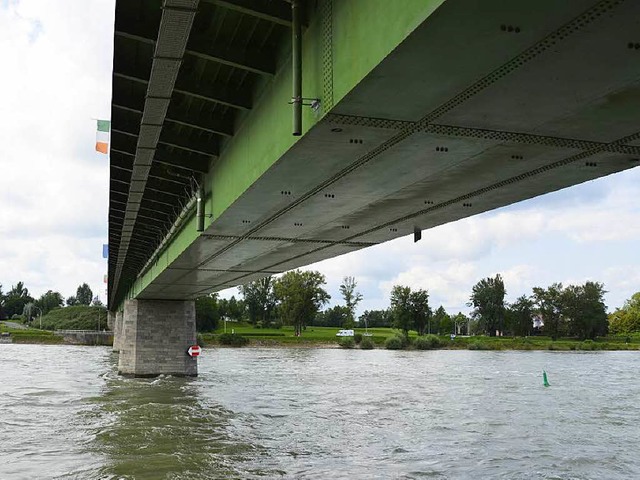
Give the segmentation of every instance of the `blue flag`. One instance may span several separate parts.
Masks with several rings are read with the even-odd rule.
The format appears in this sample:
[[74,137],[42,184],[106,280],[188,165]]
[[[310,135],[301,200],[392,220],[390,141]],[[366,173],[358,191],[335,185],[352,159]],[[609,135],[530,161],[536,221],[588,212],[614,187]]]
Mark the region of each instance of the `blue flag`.
[[103,244],[102,257],[106,259],[107,257],[108,259],[108,244]]

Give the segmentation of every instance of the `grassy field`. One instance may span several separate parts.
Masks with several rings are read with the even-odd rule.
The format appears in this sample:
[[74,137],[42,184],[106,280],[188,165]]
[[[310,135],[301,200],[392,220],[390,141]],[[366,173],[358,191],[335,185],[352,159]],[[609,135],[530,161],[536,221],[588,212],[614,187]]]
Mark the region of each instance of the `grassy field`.
[[[524,338],[476,336],[468,337],[457,337],[451,341],[450,336],[439,336],[445,349],[495,350],[546,350],[561,351],[582,350],[586,351],[599,350],[640,350],[640,333],[630,336],[624,336],[600,338],[595,341],[582,341],[574,339],[561,339],[554,341],[550,338],[541,336]],[[301,337],[295,337],[293,327],[272,328],[258,329],[248,324],[234,323],[227,323],[227,333],[234,332],[249,339],[251,344],[256,345],[274,346],[315,345],[337,345],[340,338],[335,336],[340,328],[330,327],[307,327]],[[392,328],[371,328],[367,329],[377,347],[383,348],[385,340],[400,333],[400,331]],[[214,332],[201,334],[201,339],[207,344],[215,344],[218,336],[224,332],[224,328],[220,328]],[[364,334],[366,330],[356,328],[354,332]],[[410,339],[417,337],[415,332],[410,332]]]
[[[255,343],[266,344],[336,344],[340,337],[336,337],[336,333],[341,329],[333,327],[308,327],[303,332],[302,337],[295,337],[293,327],[286,326],[279,329],[271,328],[258,329],[249,324],[231,323],[227,323],[227,333],[234,332],[239,335],[245,336]],[[377,345],[382,345],[387,338],[401,332],[390,328],[370,328],[367,333],[372,334],[372,339]],[[220,328],[213,333],[206,333],[202,334],[205,341],[214,342],[217,336],[224,332],[224,328]],[[366,330],[356,328],[354,332],[364,334]]]
[[63,338],[59,336],[55,335],[51,332],[32,328],[22,329],[18,329],[7,327],[4,323],[0,322],[0,333],[10,333],[11,337],[13,343],[30,343],[53,344],[58,344],[63,343]]

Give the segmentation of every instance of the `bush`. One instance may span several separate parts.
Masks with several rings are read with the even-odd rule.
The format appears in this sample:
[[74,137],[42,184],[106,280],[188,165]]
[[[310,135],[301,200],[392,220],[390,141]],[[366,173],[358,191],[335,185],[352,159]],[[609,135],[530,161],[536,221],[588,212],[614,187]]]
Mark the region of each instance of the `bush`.
[[471,350],[491,350],[498,349],[496,344],[496,346],[495,346],[485,342],[478,340],[474,340],[468,344],[468,349]]
[[218,342],[222,345],[232,346],[237,347],[241,347],[249,343],[248,339],[240,335],[227,333],[223,333],[218,336]]
[[420,350],[428,350],[440,348],[441,344],[440,339],[436,335],[428,334],[430,335],[421,336],[417,337],[413,342],[414,348]]
[[247,337],[253,336],[260,337],[283,337],[287,335],[284,333],[264,332],[244,332],[243,335]]
[[405,341],[404,337],[396,335],[397,336],[390,337],[386,339],[385,344],[385,348],[391,350],[399,350],[403,349],[405,345]]
[[354,338],[350,337],[342,337],[338,342],[340,346],[340,347],[348,349],[354,348],[355,344]]
[[353,339],[355,343],[356,344],[360,344],[363,338],[363,335],[360,333],[355,333]]
[[[79,305],[53,309],[42,317],[42,328],[46,330],[96,330],[98,327],[98,317],[99,319],[100,330],[107,329],[107,308],[94,306]],[[41,322],[34,320],[33,324],[38,327]]]
[[579,344],[579,348],[580,350],[589,351],[599,350],[603,349],[609,345],[604,343],[603,344],[599,344],[594,342],[593,340],[587,339]]
[[359,345],[361,349],[369,350],[370,349],[374,349],[374,343],[371,337],[363,337]]

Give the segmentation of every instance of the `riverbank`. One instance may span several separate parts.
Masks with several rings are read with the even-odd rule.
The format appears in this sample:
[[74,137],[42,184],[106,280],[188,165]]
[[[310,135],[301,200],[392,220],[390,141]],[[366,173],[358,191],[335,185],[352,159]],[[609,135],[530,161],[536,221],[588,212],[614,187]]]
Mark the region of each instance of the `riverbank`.
[[[588,351],[640,350],[640,335],[636,334],[629,336],[611,336],[588,340],[565,338],[554,340],[545,336],[515,337],[457,336],[452,339],[450,335],[438,335],[439,343],[437,348],[451,350],[513,350]],[[345,348],[340,345],[341,337],[336,336],[338,329],[330,327],[308,327],[299,338],[295,336],[291,327],[283,327],[279,329],[258,329],[249,325],[235,325],[232,329],[227,325],[227,332],[242,337],[246,340],[244,347],[291,348]],[[367,332],[375,348],[385,348],[386,339],[401,334],[398,330],[390,328],[372,328],[365,333],[365,329],[355,329],[356,335],[360,334],[359,341]],[[219,345],[224,333],[223,329],[210,333],[202,333],[198,335],[199,342],[205,346],[226,346],[233,347],[239,345]],[[418,337],[413,331],[409,336],[409,344],[406,349],[413,349],[412,343]],[[352,348],[360,348],[355,341]]]
[[[586,351],[597,351],[640,350],[640,335],[635,334],[630,336],[612,336],[583,341],[569,338],[553,340],[545,336],[515,337],[458,336],[453,339],[449,336],[438,336],[439,342],[438,349],[453,350],[511,350]],[[244,348],[310,348],[333,349],[345,348],[340,343],[341,337],[335,336],[338,329],[329,327],[310,327],[299,337],[294,336],[292,327],[284,327],[280,329],[258,329],[250,326],[240,325],[233,328],[234,334],[244,339],[241,343]],[[26,327],[7,326],[4,322],[0,322],[1,343],[30,344],[47,344],[73,345],[79,342],[54,332]],[[367,330],[375,348],[384,350],[386,339],[399,335],[399,331],[391,328],[376,328]],[[221,342],[222,330],[211,333],[198,333],[198,343],[205,347],[238,348],[238,344],[225,344]],[[411,343],[418,337],[414,334],[410,334],[410,343],[405,349],[410,350],[415,349]],[[356,329],[356,334],[364,335],[364,329]],[[351,348],[360,349],[359,345],[355,342]],[[233,329],[228,328],[229,335]]]

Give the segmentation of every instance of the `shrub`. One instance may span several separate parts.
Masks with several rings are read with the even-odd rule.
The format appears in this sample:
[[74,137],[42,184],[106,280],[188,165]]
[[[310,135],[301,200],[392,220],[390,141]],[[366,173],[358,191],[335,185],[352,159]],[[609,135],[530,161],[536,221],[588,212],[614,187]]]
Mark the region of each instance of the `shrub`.
[[385,348],[391,350],[400,350],[404,348],[405,344],[405,340],[403,337],[396,335],[397,336],[390,337],[386,339],[385,344]]
[[354,338],[350,337],[342,337],[338,342],[340,346],[340,347],[348,349],[354,348],[355,344]]
[[233,346],[237,347],[241,347],[249,343],[248,339],[240,335],[227,333],[223,333],[218,336],[218,340],[221,345]]
[[597,350],[601,347],[600,346],[590,339],[586,339],[588,340],[585,340],[579,344],[579,348],[580,350],[589,351]]
[[254,336],[259,337],[283,337],[287,335],[285,333],[275,332],[245,332],[244,331],[243,336],[248,337]]
[[201,333],[197,333],[196,338],[196,344],[200,346],[206,346],[206,343],[202,334]]
[[[42,328],[46,330],[96,330],[99,322],[100,330],[107,329],[107,310],[103,307],[78,305],[61,308],[57,308],[52,310],[41,318],[42,324]],[[33,323],[39,327],[40,321]]]
[[478,340],[474,340],[468,344],[468,349],[471,350],[494,350],[499,349],[499,348],[498,344],[494,345]]
[[370,349],[374,349],[374,343],[371,337],[363,337],[360,343],[360,348],[366,350]]
[[363,335],[360,333],[355,333],[353,339],[355,343],[356,344],[360,344],[363,338]]
[[430,334],[423,336],[417,337],[413,342],[414,348],[421,350],[428,350],[440,348],[441,344],[440,339],[435,335]]

